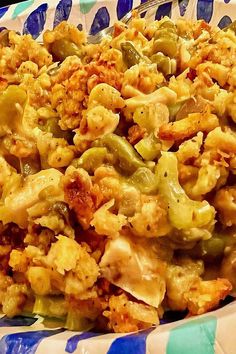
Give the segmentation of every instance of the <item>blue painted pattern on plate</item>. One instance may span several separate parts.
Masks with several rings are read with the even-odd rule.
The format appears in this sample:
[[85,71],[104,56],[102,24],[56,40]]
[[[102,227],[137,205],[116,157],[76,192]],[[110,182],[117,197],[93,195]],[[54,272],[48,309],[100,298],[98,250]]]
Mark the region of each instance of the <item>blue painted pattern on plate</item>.
[[[8,7],[0,8],[0,18],[2,18],[2,27],[0,27],[0,31],[5,28],[4,19],[15,18],[23,15],[24,23],[23,33],[29,33],[36,39],[44,29],[50,5],[53,3],[55,10],[52,14],[52,20],[47,21],[50,26],[55,26],[64,20],[70,19],[73,11],[73,6],[78,8],[82,17],[79,18],[73,23],[81,29],[82,23],[91,26],[90,33],[95,34],[110,25],[110,4],[106,5],[105,1],[100,2],[96,0],[58,0],[54,1],[48,0],[35,9],[35,0],[29,0],[15,6],[12,11],[8,11]],[[216,327],[216,319],[211,320],[209,319],[200,323],[196,322],[190,325],[185,325],[178,329],[172,331],[170,335],[170,341],[167,350],[172,354],[182,352],[180,353],[200,354],[199,344],[200,342],[199,336],[204,343],[204,354],[211,353],[214,349],[214,339]],[[64,329],[52,330],[31,331],[23,332],[23,328],[21,333],[13,333],[3,336],[0,341],[0,354],[34,354],[43,339],[53,336],[64,331]],[[137,333],[126,335],[116,339],[112,342],[107,354],[145,354],[147,349],[146,346],[147,338],[153,329]],[[114,9],[111,16],[116,15],[119,20],[133,7],[148,0],[110,0]],[[90,332],[72,334],[68,341],[62,343],[66,353],[75,353],[78,349],[78,345],[81,341],[101,335],[101,334]],[[214,0],[196,0],[197,14],[197,19],[203,19],[208,22],[213,19],[214,11]],[[11,332],[14,332],[15,327],[24,326],[24,327],[33,325],[38,319],[18,316],[13,319],[9,319],[5,317],[0,319],[0,327],[13,327]],[[234,1],[228,0],[221,0],[224,6],[221,15],[217,20],[219,28],[224,28],[236,18],[234,13],[229,13],[227,4]],[[171,16],[172,12],[172,3],[160,5],[156,12],[156,20],[164,16]],[[170,323],[185,317],[185,313],[170,314],[166,313],[160,324]],[[185,15],[187,8],[192,6],[192,2],[188,0],[178,0],[179,11],[181,16]],[[191,346],[188,353],[186,351],[186,337],[193,338],[190,342]],[[210,337],[205,335],[210,327]],[[86,21],[82,21],[83,15],[86,15]],[[184,336],[179,336],[180,331]],[[28,11],[28,17],[24,14]],[[185,352],[181,350],[185,346]],[[23,22],[19,21],[19,25]],[[178,336],[179,340],[175,340]]]
[[55,12],[53,27],[57,26],[59,24],[63,21],[69,20],[68,19],[71,11],[72,5],[72,0],[60,0],[60,1],[57,6]]
[[153,329],[149,329],[144,331],[128,335],[115,339],[112,343],[107,353],[108,354],[146,354],[146,339],[149,334],[153,331]]
[[159,6],[156,12],[155,18],[156,20],[160,20],[161,18],[165,16],[169,16],[169,17],[171,16],[171,12],[172,4],[170,1],[169,3],[163,4]]
[[94,18],[92,25],[91,24],[90,34],[95,35],[95,34],[109,26],[110,22],[110,16],[108,11],[106,7],[101,7],[97,12]]
[[0,18],[3,17],[8,10],[9,7],[2,7],[4,8],[0,8]]
[[13,333],[8,335],[3,336],[0,341],[0,354],[33,354],[37,351],[38,346],[43,339],[65,331],[64,329],[58,329],[56,330],[49,330],[33,331],[29,331],[17,333]]
[[184,16],[189,3],[189,0],[178,0],[180,12],[181,17],[182,16]]
[[102,334],[90,332],[85,332],[80,334],[75,335],[68,339],[65,350],[68,353],[75,353],[73,352],[77,349],[78,343],[82,340],[83,340],[94,337],[99,336]]
[[119,20],[128,12],[132,9],[133,5],[133,0],[118,0],[117,3],[117,17]]
[[214,0],[198,0],[197,3],[197,19],[203,19],[207,22],[210,22],[211,19],[213,14],[213,8]]
[[226,27],[231,23],[232,23],[232,21],[230,17],[226,15],[222,17],[218,24],[218,27],[222,29]]
[[23,33],[26,34],[31,34],[34,39],[36,39],[41,33],[43,31],[46,20],[46,15],[48,7],[48,5],[49,4],[45,3],[41,5],[29,15],[24,24]]

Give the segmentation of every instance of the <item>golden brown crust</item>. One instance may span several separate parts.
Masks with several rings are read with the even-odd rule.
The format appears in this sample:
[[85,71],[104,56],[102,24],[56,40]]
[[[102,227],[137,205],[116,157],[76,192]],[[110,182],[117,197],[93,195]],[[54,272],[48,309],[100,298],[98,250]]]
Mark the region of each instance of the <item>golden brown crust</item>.
[[206,281],[202,281],[192,285],[187,293],[183,294],[187,302],[187,306],[190,315],[200,315],[216,308],[219,304],[220,300],[224,299],[228,295],[232,289],[232,286],[228,279],[219,278],[215,280]]
[[70,208],[74,210],[78,220],[84,228],[84,230],[88,228],[93,217],[94,212],[96,211],[103,201],[103,197],[99,187],[97,184],[92,185],[91,181],[88,175],[82,171],[76,171],[71,175],[64,177],[64,187],[65,199],[68,204]]
[[[121,82],[123,74],[118,72],[115,68],[115,64],[103,61],[99,61],[97,62],[92,62],[86,65],[78,64],[79,68],[73,73],[71,77],[60,83],[55,84],[52,89],[52,94],[51,98],[52,106],[56,109],[60,116],[60,121],[59,123],[62,129],[74,129],[79,127],[82,117],[82,113],[86,108],[89,94],[96,85],[100,83],[106,83],[120,91],[121,86]],[[69,61],[67,65],[71,65]]]
[[207,112],[205,113],[194,113],[190,114],[185,118],[175,122],[162,125],[159,130],[159,135],[160,139],[167,140],[172,140],[176,141],[183,140],[187,138],[191,137],[196,134],[200,131],[208,133],[219,125],[219,121],[216,115]]
[[127,138],[130,143],[130,144],[134,145],[138,143],[144,136],[146,131],[145,129],[136,124],[129,128],[128,132],[128,136]]
[[131,332],[148,328],[155,324],[159,323],[158,317],[157,310],[153,308],[142,303],[133,302],[128,300],[127,296],[124,294],[117,296],[111,296],[109,300],[109,310],[104,311],[103,315],[109,319],[108,327],[115,332]]

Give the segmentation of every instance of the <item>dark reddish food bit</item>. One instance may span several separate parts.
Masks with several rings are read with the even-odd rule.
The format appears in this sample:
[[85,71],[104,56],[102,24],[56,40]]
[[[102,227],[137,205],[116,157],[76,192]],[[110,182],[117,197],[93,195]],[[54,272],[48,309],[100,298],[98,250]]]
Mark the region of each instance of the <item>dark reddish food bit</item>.
[[125,31],[126,27],[123,25],[119,23],[115,23],[114,26],[113,38],[117,37],[118,36],[123,32]]
[[187,74],[187,78],[191,80],[192,81],[194,81],[195,77],[196,79],[197,74],[195,69],[190,68],[188,73]]
[[130,144],[134,145],[138,143],[144,136],[146,131],[145,129],[137,125],[133,125],[133,126],[129,128],[128,133],[128,138],[127,138]]
[[203,20],[197,23],[197,26],[196,26],[194,31],[193,34],[194,39],[196,39],[201,35],[204,30],[210,32],[211,28],[210,25]]

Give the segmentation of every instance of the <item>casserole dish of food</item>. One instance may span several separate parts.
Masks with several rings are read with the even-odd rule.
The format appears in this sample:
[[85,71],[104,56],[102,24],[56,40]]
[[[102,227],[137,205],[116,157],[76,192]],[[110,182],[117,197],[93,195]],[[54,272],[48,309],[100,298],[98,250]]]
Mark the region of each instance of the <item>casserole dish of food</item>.
[[[235,72],[236,38],[233,14],[234,4],[195,2],[165,3],[140,17],[134,10],[132,19],[127,25],[118,20],[138,3],[130,2],[74,2],[62,0],[48,4],[37,1],[29,1],[0,10],[1,22],[0,45],[0,148],[0,181],[1,195],[0,206],[1,250],[0,299],[2,307],[0,353],[43,353],[48,352],[129,353],[191,353],[234,353],[233,332],[236,326],[234,294],[236,285],[235,263],[236,249],[235,173],[236,133]],[[106,36],[97,44],[88,43],[86,31],[93,35],[114,23],[113,35]]]

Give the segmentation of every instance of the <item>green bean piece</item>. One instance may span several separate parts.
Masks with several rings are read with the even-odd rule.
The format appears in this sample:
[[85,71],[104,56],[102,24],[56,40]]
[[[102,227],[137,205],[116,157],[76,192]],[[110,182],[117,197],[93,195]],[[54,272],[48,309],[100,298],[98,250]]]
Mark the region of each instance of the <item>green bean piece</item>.
[[70,224],[70,214],[68,205],[64,202],[60,201],[57,201],[52,205],[51,210],[59,214],[67,223],[68,224]]
[[83,153],[80,158],[75,159],[72,161],[72,165],[77,168],[81,167],[90,173],[93,172],[100,166],[104,163],[106,159],[108,154],[108,150],[104,147],[92,147]]
[[91,330],[94,326],[94,322],[91,320],[85,317],[81,314],[79,310],[69,310],[68,313],[65,325],[65,328],[72,331],[87,331]]
[[161,53],[158,53],[153,55],[152,54],[151,58],[150,58],[153,63],[157,64],[157,69],[165,75],[170,75],[171,73],[171,62],[170,58]]
[[161,23],[159,28],[161,29],[162,28],[166,28],[171,31],[175,33],[176,33],[176,28],[175,24],[171,21],[165,21]]
[[43,131],[47,132],[52,133],[55,138],[63,138],[68,141],[72,140],[72,134],[74,134],[70,131],[62,131],[58,124],[58,119],[56,118],[50,118],[46,121],[45,125],[40,125],[39,128]]
[[224,250],[225,246],[225,243],[223,239],[216,237],[212,237],[211,239],[203,241],[201,241],[202,254],[205,255],[215,257],[222,255],[223,255]]
[[124,42],[126,43],[121,43],[121,48],[123,59],[123,60],[127,66],[129,68],[139,63],[141,58],[141,56],[134,46],[131,42]]
[[172,37],[170,32],[169,37],[166,37],[162,36],[155,40],[153,46],[154,53],[161,52],[166,55],[170,57],[170,58],[174,58],[177,54],[177,38]]
[[60,39],[53,42],[53,43],[50,51],[53,56],[55,61],[60,61],[60,62],[64,61],[67,57],[72,56],[76,56],[81,57],[81,49],[74,43],[66,39]]
[[178,162],[177,158],[173,152],[162,152],[162,155],[158,162],[156,169],[156,173],[159,179],[159,191],[168,203],[169,208],[168,211],[169,219],[172,226],[179,230],[188,230],[192,228],[207,228],[214,223],[215,214],[215,210],[206,200],[200,201],[196,201],[189,198],[180,184],[178,177]]
[[21,114],[19,107],[23,108],[25,104],[27,96],[25,91],[21,88],[17,86],[13,85],[10,85],[0,96],[0,115],[1,125],[7,125],[12,129],[19,127]]
[[227,31],[228,29],[232,30],[236,35],[236,20],[234,21],[224,28],[223,31]]
[[156,175],[152,172],[146,167],[141,167],[136,170],[136,172],[128,179],[128,183],[132,184],[133,185],[139,189],[141,193],[148,194],[153,194],[157,192],[158,186],[158,181]]
[[137,152],[141,155],[144,160],[149,160],[149,161],[153,160],[159,156],[160,154],[160,150],[161,146],[158,140],[154,135],[155,134],[150,134],[149,136],[142,139],[134,146]]
[[214,260],[215,258],[222,257],[224,253],[225,245],[225,240],[222,238],[213,236],[213,237],[207,240],[202,240],[192,249],[187,252],[191,257],[199,258],[203,258],[206,260]]
[[159,29],[155,31],[154,38],[155,40],[161,38],[172,38],[173,40],[177,40],[178,37],[175,30],[174,32],[172,29],[168,28],[159,28]]
[[110,133],[104,136],[100,139],[100,143],[108,149],[114,156],[117,160],[119,168],[124,172],[128,174],[132,174],[133,173],[140,167],[144,167],[146,166],[139,156],[135,151],[130,143],[125,139],[115,134]]
[[65,299],[61,296],[46,296],[36,295],[35,297],[35,301],[32,313],[37,314],[38,314],[42,316],[49,317],[61,318],[65,320],[66,318],[66,310],[64,310],[65,306]]

